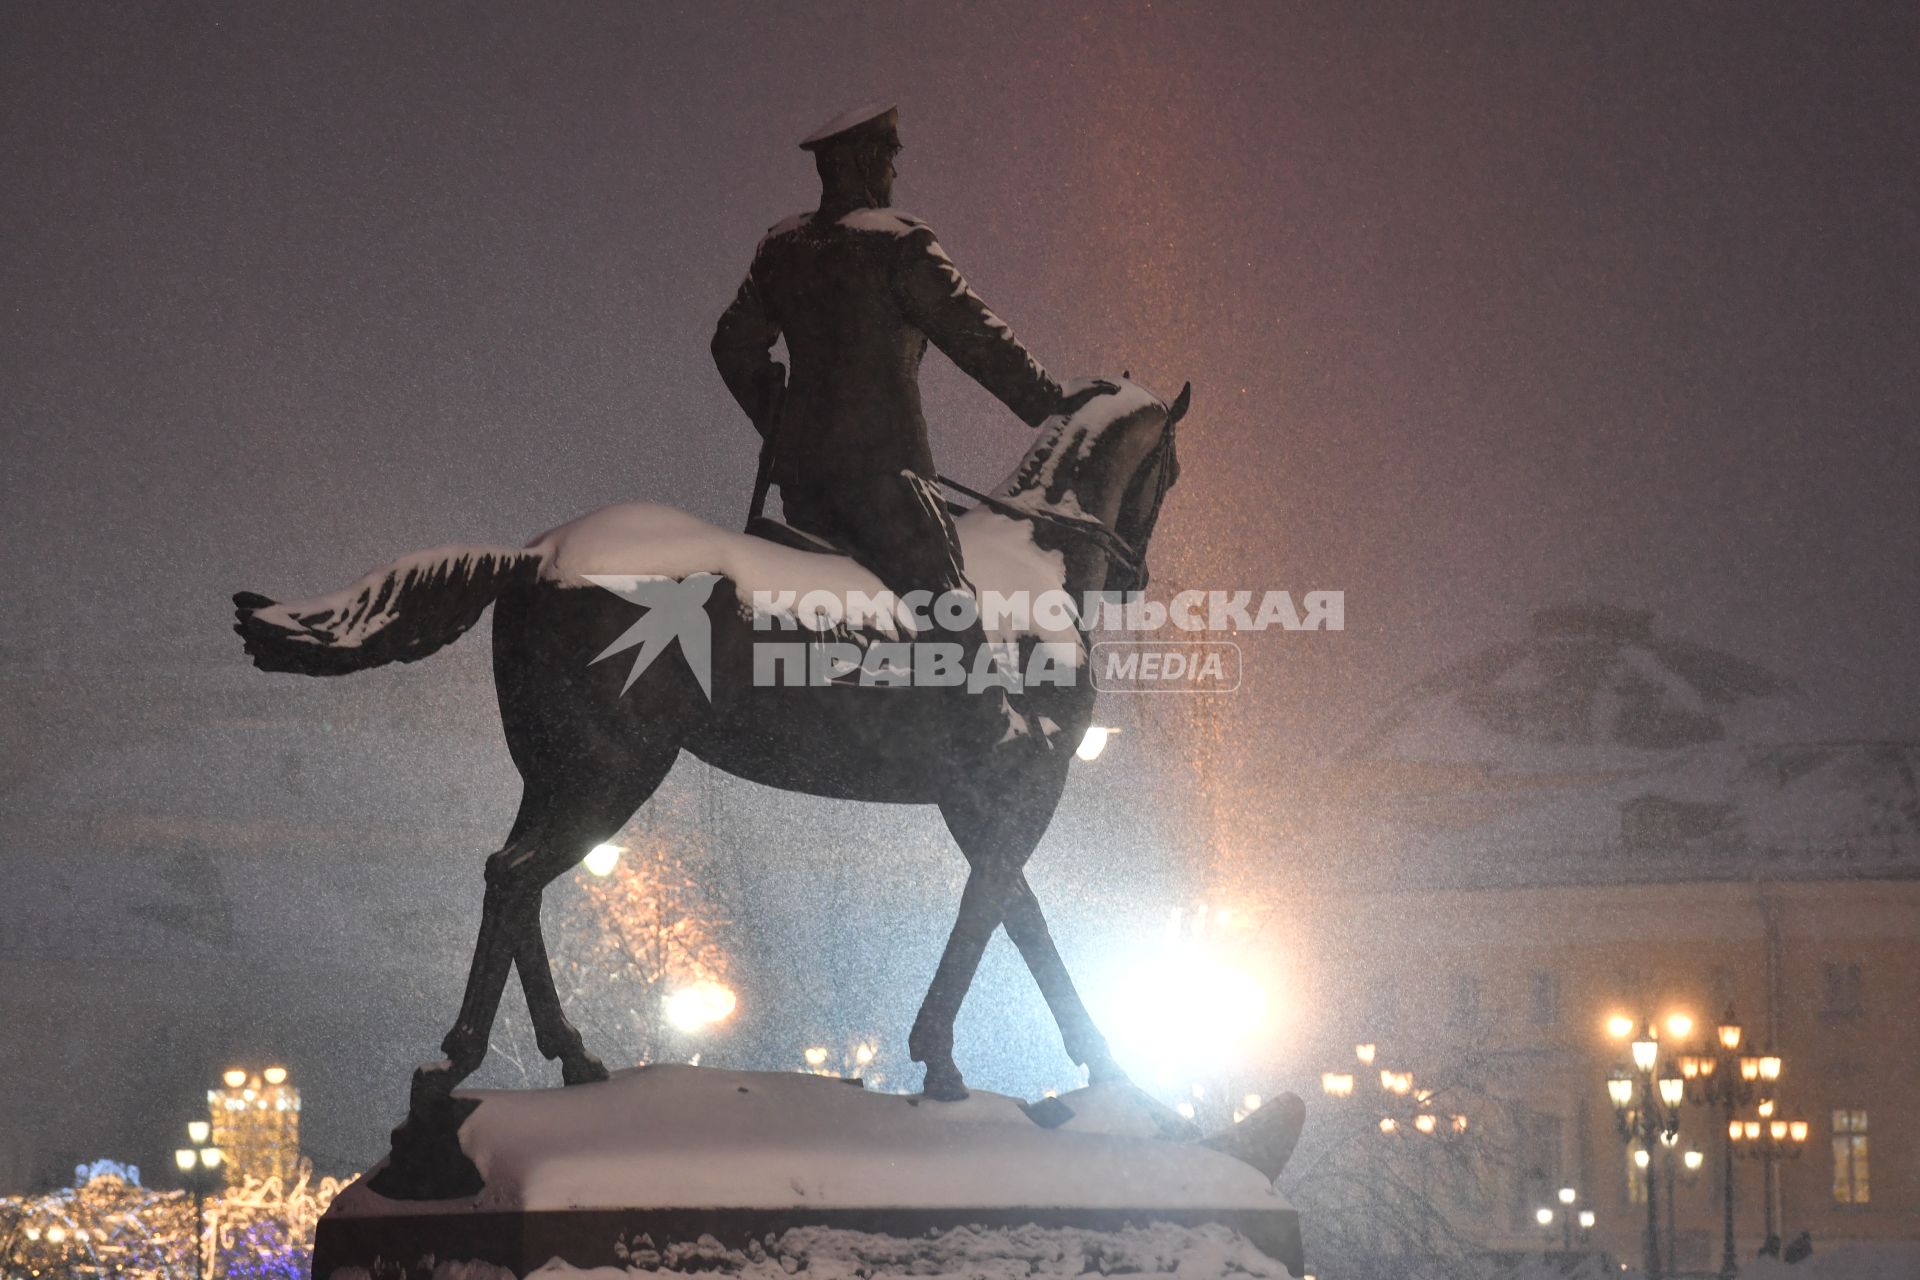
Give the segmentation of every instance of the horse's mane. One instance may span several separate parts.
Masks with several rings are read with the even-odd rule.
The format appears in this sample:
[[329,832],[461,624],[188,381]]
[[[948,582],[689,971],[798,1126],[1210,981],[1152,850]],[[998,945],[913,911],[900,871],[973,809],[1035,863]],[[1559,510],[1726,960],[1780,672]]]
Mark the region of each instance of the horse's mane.
[[1082,465],[1091,459],[1095,452],[1114,435],[1114,429],[1148,407],[1164,407],[1158,399],[1137,384],[1122,381],[1120,391],[1091,401],[1087,407],[1073,417],[1053,419],[999,490],[1002,497],[1013,497],[1042,486],[1043,501],[1055,505],[1065,497],[1068,482],[1075,469],[1061,467],[1058,463],[1069,456]]

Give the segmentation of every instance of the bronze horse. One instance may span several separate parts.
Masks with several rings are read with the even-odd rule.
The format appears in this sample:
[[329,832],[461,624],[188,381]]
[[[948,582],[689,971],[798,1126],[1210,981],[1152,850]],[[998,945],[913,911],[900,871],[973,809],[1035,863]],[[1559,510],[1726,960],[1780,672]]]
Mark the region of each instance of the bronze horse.
[[[458,637],[494,603],[494,674],[505,737],[525,788],[507,844],[486,861],[483,917],[460,1012],[442,1047],[447,1059],[415,1072],[411,1117],[445,1106],[455,1085],[480,1065],[510,967],[518,969],[541,1053],[560,1062],[567,1085],[607,1077],[559,1004],[538,917],[543,888],[620,829],[657,788],[682,750],[744,779],[817,796],[937,806],[971,867],[956,921],[908,1041],[932,1098],[966,1096],[952,1053],[953,1022],[992,931],[1003,922],[1054,1014],[1068,1052],[1096,1081],[1124,1079],[1074,988],[1022,870],[1054,814],[1074,752],[1064,744],[1018,770],[950,752],[940,730],[946,701],[928,691],[839,684],[767,688],[753,682],[755,640],[781,639],[755,627],[748,584],[772,574],[844,581],[865,572],[844,558],[723,531],[661,506],[633,504],[607,508],[549,533],[525,549],[458,547],[414,554],[327,598],[281,605],[251,592],[236,595],[237,631],[260,669],[329,676],[424,657]],[[1138,590],[1145,582],[1144,555],[1162,500],[1177,474],[1173,429],[1188,407],[1189,388],[1170,405],[1128,381],[1069,417],[1050,420],[1012,478],[957,522],[977,588],[1051,586],[1071,594]],[[705,688],[689,660],[607,661],[639,614],[621,595],[587,584],[603,575],[705,581],[712,677]],[[1084,622],[1073,620],[1065,637],[1084,663],[1071,682],[1031,687],[1015,698],[1021,711],[1053,722],[1060,744],[1076,743],[1090,722],[1095,693],[1087,673]],[[1009,561],[1028,566],[1025,581],[993,581]]]

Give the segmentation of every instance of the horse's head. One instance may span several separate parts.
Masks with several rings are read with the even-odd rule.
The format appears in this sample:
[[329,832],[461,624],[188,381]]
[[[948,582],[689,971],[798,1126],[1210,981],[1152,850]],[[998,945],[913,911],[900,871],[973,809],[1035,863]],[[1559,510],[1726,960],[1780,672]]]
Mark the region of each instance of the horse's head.
[[1102,584],[1105,590],[1128,591],[1144,588],[1147,581],[1146,553],[1163,500],[1179,474],[1174,430],[1190,405],[1190,383],[1170,405],[1124,377],[1114,394],[1096,396],[1072,415],[1051,424],[1015,473],[996,493],[1012,505],[1023,507],[1099,546],[1108,561]]

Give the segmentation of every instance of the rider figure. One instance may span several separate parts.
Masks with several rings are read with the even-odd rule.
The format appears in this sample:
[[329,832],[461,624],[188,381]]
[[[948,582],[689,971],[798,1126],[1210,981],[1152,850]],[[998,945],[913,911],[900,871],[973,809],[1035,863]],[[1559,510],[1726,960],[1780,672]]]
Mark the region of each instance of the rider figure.
[[[971,593],[955,528],[939,491],[918,386],[918,369],[929,340],[1032,428],[1054,415],[1071,413],[1112,386],[1099,383],[1068,396],[967,284],[924,221],[889,207],[899,143],[895,107],[863,108],[834,119],[799,144],[813,154],[823,189],[818,210],[785,219],[762,238],[746,278],[718,323],[710,348],[722,378],[764,440],[789,524],[845,547],[900,597],[914,591]],[[1002,743],[1048,744],[1008,703],[1004,689],[992,686],[967,699],[962,744],[983,749]],[[977,621],[957,638],[970,671],[985,634]],[[769,351],[784,335],[793,367],[791,379]]]

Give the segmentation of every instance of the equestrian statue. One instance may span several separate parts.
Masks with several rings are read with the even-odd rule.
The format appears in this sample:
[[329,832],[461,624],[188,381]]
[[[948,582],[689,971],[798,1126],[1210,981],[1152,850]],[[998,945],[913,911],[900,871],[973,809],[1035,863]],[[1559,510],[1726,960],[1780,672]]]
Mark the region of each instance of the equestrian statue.
[[[971,868],[955,922],[908,1039],[929,1099],[967,1097],[952,1045],[955,1018],[990,935],[1002,924],[1032,972],[1072,1057],[1096,1083],[1126,1079],[1073,986],[1024,871],[1060,800],[1077,741],[1092,721],[1086,621],[928,620],[920,632],[899,618],[811,617],[785,603],[816,592],[889,598],[1137,591],[1146,584],[1146,547],[1179,467],[1173,443],[1190,391],[1168,402],[1126,377],[1061,386],[968,286],[925,222],[889,207],[900,138],[891,107],[849,112],[805,140],[823,182],[820,206],[770,229],[711,341],[722,378],[764,441],[747,533],[732,533],[661,504],[616,504],[548,532],[524,547],[458,546],[412,554],[327,597],[289,603],[238,593],[236,630],[259,669],[330,676],[425,658],[464,633],[493,604],[493,670],[505,740],[525,787],[507,843],[485,861],[483,916],[461,1007],[437,1061],[414,1073],[406,1132],[458,1123],[454,1087],[480,1065],[509,972],[517,969],[540,1047],[569,1085],[606,1079],[557,997],[538,914],[543,888],[620,830],[661,783],[682,750],[747,781],[823,797],[938,807]],[[939,490],[916,378],[929,341],[1039,433],[1011,477],[956,517]],[[1046,648],[1079,677],[1036,684],[920,688],[836,676],[770,682],[755,646],[794,639],[858,654],[893,640],[947,637],[974,666],[993,629],[999,650],[1026,657]],[[779,487],[785,522],[763,513],[769,489]],[[791,375],[771,354],[784,337]]]

